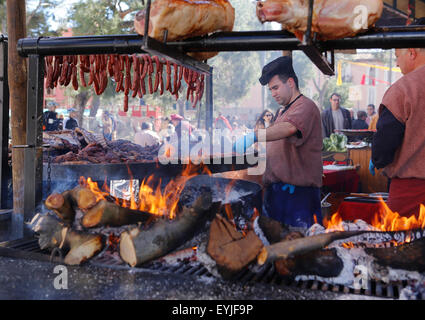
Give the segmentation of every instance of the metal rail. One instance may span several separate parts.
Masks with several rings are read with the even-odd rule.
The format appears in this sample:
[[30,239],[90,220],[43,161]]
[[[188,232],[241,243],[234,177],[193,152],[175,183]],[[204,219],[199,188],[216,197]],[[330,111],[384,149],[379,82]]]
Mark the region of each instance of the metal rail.
[[[290,33],[285,31],[242,31],[238,32],[218,32],[207,36],[177,41],[168,42],[164,45],[170,50],[174,50],[178,52],[239,51],[301,50],[300,41]],[[18,41],[17,49],[20,55],[26,57],[33,54],[42,55],[102,54],[117,53],[117,54],[144,53],[140,48],[143,42],[143,37],[136,35],[109,35],[105,36],[64,37],[56,38],[25,38]],[[324,41],[315,41],[316,46],[323,51],[333,50],[379,48],[383,49],[417,47],[421,48],[425,47],[425,27],[386,27],[382,28],[376,28],[355,37]]]

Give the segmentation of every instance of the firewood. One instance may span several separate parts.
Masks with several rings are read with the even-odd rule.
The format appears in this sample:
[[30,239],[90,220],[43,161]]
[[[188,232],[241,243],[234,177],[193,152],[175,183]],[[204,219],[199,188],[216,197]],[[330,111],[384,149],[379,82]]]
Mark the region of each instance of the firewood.
[[386,248],[366,248],[365,251],[368,254],[375,257],[377,263],[382,266],[412,271],[425,272],[425,238],[420,238],[420,239],[394,247]]
[[102,235],[96,234],[85,233],[73,230],[66,226],[54,216],[48,214],[44,216],[37,214],[30,224],[34,224],[33,231],[39,233],[39,245],[41,249],[51,249],[56,248],[69,250],[64,259],[64,263],[71,265],[78,265],[86,261],[94,256],[102,250],[105,244],[105,240]]
[[140,222],[145,222],[149,219],[154,219],[156,216],[150,213],[131,209],[122,207],[112,202],[105,200],[100,200],[96,205],[88,210],[83,217],[81,222],[84,227],[89,228],[97,227],[102,226],[110,226],[114,227],[137,223]]
[[260,266],[267,262],[272,262],[281,259],[286,259],[290,257],[323,248],[332,242],[336,240],[347,238],[358,235],[367,231],[344,231],[340,232],[336,232],[321,234],[313,236],[300,238],[292,240],[279,242],[269,246],[265,246],[261,251],[257,258],[257,262]]
[[285,259],[275,260],[275,266],[276,270],[280,275],[292,277],[298,275],[315,275],[323,277],[337,277],[341,272],[343,268],[343,261],[338,256],[335,249],[325,249],[317,250]]
[[133,228],[120,234],[119,250],[121,258],[132,267],[137,266],[156,258],[161,257],[173,250],[194,236],[197,230],[201,230],[207,220],[211,219],[212,205],[212,196],[210,191],[201,195],[194,203],[191,207],[183,207],[182,211],[175,219],[171,220],[161,219],[154,222],[149,229],[144,230],[140,227]]
[[85,187],[79,186],[76,187],[69,191],[71,195],[78,207],[84,211],[93,207],[97,204],[98,200],[98,199],[95,194],[89,189]]
[[230,277],[241,270],[254,260],[264,245],[262,243],[253,230],[249,231],[245,236],[240,232],[236,230],[235,226],[226,219],[217,214],[216,217],[212,222],[210,228],[209,239],[207,249],[207,253],[216,261],[219,272],[221,273],[223,277]]
[[66,223],[70,224],[74,221],[75,215],[75,211],[73,207],[73,199],[69,190],[67,190],[61,194],[55,193],[49,195],[45,201],[45,205],[48,209],[53,211],[58,217]]

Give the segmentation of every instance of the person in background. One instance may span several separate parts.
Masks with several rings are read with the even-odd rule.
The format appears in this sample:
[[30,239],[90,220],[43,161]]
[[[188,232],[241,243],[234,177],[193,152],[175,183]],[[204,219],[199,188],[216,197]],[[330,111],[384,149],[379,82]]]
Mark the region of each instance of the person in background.
[[57,104],[56,102],[48,102],[47,106],[48,110],[43,113],[43,129],[46,131],[56,131],[60,129],[61,121],[62,120],[58,117],[58,113],[56,112]]
[[262,85],[267,85],[272,96],[278,104],[282,106],[277,112],[275,121],[266,129],[258,129],[235,142],[234,149],[237,153],[242,154],[255,142],[266,142],[266,167],[263,177],[265,189],[263,203],[263,214],[284,224],[296,227],[309,228],[317,219],[318,224],[322,222],[320,190],[323,172],[322,153],[321,119],[319,109],[313,101],[299,92],[298,80],[292,65],[292,59],[286,55],[272,61],[263,67],[261,76],[259,80]]
[[364,111],[361,110],[357,112],[357,119],[355,119],[352,123],[352,129],[362,129],[360,130],[368,129],[368,124],[366,123],[367,113]]
[[170,125],[174,127],[170,122],[171,121],[166,117],[161,119],[161,123],[158,134],[160,137],[162,142],[163,142],[167,139],[166,138],[170,136],[168,128],[169,126]]
[[[425,91],[423,87],[425,76],[425,48],[406,48],[404,49],[395,49],[395,53],[397,65],[401,70],[403,76],[386,91],[378,110],[379,118],[377,122],[377,130],[372,139],[372,156],[369,168],[372,174],[375,175],[375,168],[383,168],[383,174],[390,179],[389,193],[387,204],[391,210],[407,217],[414,214],[419,215],[420,204],[425,204],[425,168],[424,164],[425,154],[425,120],[424,116],[425,104]],[[413,25],[424,25],[423,17],[420,23],[413,23]]]
[[255,130],[259,129],[263,129],[268,128],[273,121],[273,114],[270,110],[266,109],[265,109],[259,117],[256,122],[255,126]]
[[341,96],[336,93],[332,93],[330,100],[331,107],[323,111],[321,116],[322,122],[322,133],[323,137],[328,137],[337,130],[344,129],[352,129],[352,124],[350,112],[346,109],[340,106]]
[[355,120],[355,114],[353,109],[349,109],[350,114],[352,122]]
[[147,122],[142,122],[141,127],[141,131],[138,131],[135,135],[135,143],[140,145],[143,147],[152,146],[160,143],[161,139],[159,135],[154,131],[153,130],[153,126],[151,123]]
[[219,112],[219,116],[215,119],[214,124],[215,127],[218,128],[223,129],[227,128],[230,132],[232,131],[232,127],[229,121],[225,116],[220,113]]
[[176,132],[178,138],[180,139],[182,134],[187,134],[191,135],[192,128],[189,122],[182,117],[181,115],[177,114],[173,114],[169,117],[171,122],[175,128],[175,134]]
[[373,118],[377,115],[375,111],[375,105],[373,104],[369,104],[367,107],[367,117],[366,122],[369,126]]
[[64,129],[74,130],[75,128],[79,126],[76,118],[77,116],[76,110],[72,108],[68,110],[69,112],[69,117],[64,120]]
[[103,135],[105,139],[109,141],[116,140],[116,123],[111,113],[107,111],[104,111],[102,115],[102,124],[101,126]]
[[377,123],[379,118],[379,115],[377,114],[375,114],[372,118],[369,124],[368,129],[369,130],[376,130]]
[[237,122],[233,122],[232,125],[233,131],[233,135],[235,135],[237,137],[243,136],[245,132],[244,128],[241,127]]

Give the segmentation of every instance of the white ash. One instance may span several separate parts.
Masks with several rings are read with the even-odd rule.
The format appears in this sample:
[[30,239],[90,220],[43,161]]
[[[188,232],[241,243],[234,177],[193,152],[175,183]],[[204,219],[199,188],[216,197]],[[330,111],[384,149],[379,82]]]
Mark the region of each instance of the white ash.
[[343,269],[337,277],[329,278],[312,275],[301,275],[296,277],[296,280],[315,280],[331,284],[343,285],[355,289],[368,289],[369,283],[371,281],[380,281],[386,284],[408,280],[419,280],[424,277],[420,273],[398,269],[394,269],[390,267],[382,266],[378,264],[373,256],[369,255],[361,248],[346,249],[341,247],[335,247],[338,256],[343,262]]
[[401,290],[399,298],[401,300],[425,300],[425,276],[420,279],[415,281],[415,280],[409,282],[409,283],[406,287]]
[[[404,242],[408,233],[403,231],[393,233],[381,232],[372,226],[361,220],[357,220],[354,222],[344,222],[340,225],[347,231],[365,230],[370,232],[348,238],[337,240],[331,243],[327,248],[335,248],[338,256],[343,262],[343,268],[338,277],[328,278],[310,275],[301,275],[296,277],[297,280],[318,280],[326,283],[343,285],[351,288],[358,289],[360,285],[358,281],[365,281],[367,286],[369,281],[381,281],[387,284],[400,281],[421,279],[422,275],[417,272],[398,269],[379,265],[374,257],[366,253],[361,246],[370,247],[385,247],[384,243],[389,243],[394,240],[398,242]],[[322,225],[315,224],[307,231],[306,235],[311,236],[328,232]],[[425,236],[425,231],[415,231],[414,238],[420,238]],[[354,244],[355,248],[346,248],[342,247],[342,243],[350,243]]]
[[221,276],[217,268],[217,265],[214,259],[212,259],[206,251],[206,244],[205,242],[198,246],[197,253],[197,261],[199,261],[213,276],[217,278],[221,278]]

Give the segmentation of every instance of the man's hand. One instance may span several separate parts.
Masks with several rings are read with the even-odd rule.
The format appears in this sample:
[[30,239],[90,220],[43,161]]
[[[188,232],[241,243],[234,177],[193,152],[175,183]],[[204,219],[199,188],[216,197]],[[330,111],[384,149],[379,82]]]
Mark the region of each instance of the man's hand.
[[237,153],[240,154],[244,154],[249,147],[256,142],[257,142],[257,137],[254,131],[253,131],[242,137],[238,139],[237,139],[233,146],[232,150]]
[[375,174],[375,166],[372,161],[372,159],[370,159],[369,166],[369,170],[372,176],[376,175]]

